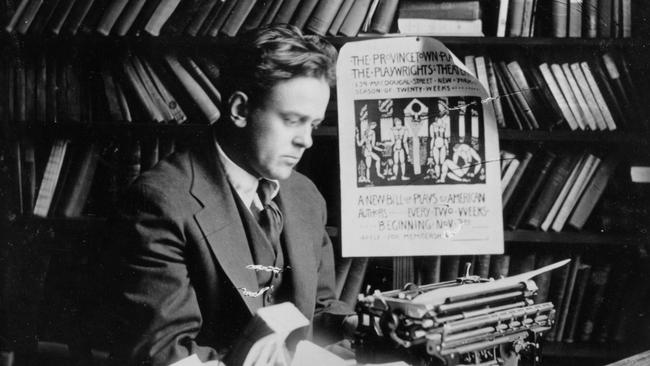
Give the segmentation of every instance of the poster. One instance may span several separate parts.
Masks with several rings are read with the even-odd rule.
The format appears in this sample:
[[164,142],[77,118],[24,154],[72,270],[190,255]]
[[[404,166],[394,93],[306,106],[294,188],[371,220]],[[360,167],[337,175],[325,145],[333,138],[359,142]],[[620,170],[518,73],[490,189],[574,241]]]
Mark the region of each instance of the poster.
[[338,120],[342,209],[341,239],[343,256],[403,256],[426,255],[489,254],[503,253],[503,238],[498,134],[493,110],[484,106],[490,103],[482,86],[441,42],[429,37],[404,37],[351,42],[341,48],[337,65]]

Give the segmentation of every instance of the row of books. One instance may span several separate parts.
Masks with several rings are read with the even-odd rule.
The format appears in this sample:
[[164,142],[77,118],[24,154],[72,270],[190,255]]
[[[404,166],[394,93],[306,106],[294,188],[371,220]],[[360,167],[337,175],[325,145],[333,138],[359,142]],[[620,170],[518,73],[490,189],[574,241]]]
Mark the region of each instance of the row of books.
[[274,23],[288,23],[316,34],[355,36],[361,30],[387,34],[393,22],[399,0],[327,0],[268,0],[99,0],[20,0],[13,9],[7,5],[5,11],[6,31],[22,34],[65,34],[72,35],[80,33],[123,36],[146,34],[153,36],[165,35],[214,36],[234,36],[241,32]]
[[357,36],[359,32],[381,34],[397,31],[404,33],[428,34],[440,36],[481,36],[485,33],[502,37],[552,36],[557,37],[630,37],[632,16],[631,0],[557,0],[550,2],[531,0],[460,1],[440,0],[241,0],[64,0],[22,0],[11,6],[11,2],[3,4],[2,14],[5,22],[5,31],[23,34],[75,34],[80,33],[123,36],[146,34],[152,35],[235,36],[241,32],[274,23],[289,23],[314,34],[338,36]]
[[135,54],[127,53],[109,60],[96,60],[85,62],[81,57],[69,56],[62,52],[40,52],[36,54],[21,54],[3,59],[0,87],[3,91],[3,119],[5,123],[33,122],[38,123],[78,122],[85,123],[115,121],[128,122],[183,123],[187,121],[194,123],[215,123],[220,117],[219,108],[221,97],[216,85],[219,77],[219,70],[215,62],[207,57],[180,57],[170,54],[159,55],[158,62],[152,62]]
[[566,37],[599,38],[627,38],[632,36],[632,0],[560,0],[548,1],[526,0],[501,0],[500,4],[497,36],[523,37],[546,36],[562,38]]
[[[619,252],[613,259],[600,257],[586,252],[515,251],[514,251],[508,254],[497,255],[407,257],[395,258],[391,269],[393,277],[392,288],[400,288],[407,283],[426,284],[454,280],[468,274],[488,278],[502,278],[530,271],[567,258],[572,260],[568,265],[534,278],[538,288],[535,303],[550,301],[556,306],[556,324],[552,331],[544,336],[550,341],[570,343],[579,342],[603,343],[607,342],[625,343],[639,330],[638,322],[648,315],[642,305],[649,294],[648,254]],[[371,259],[369,264],[361,262],[365,266],[381,272],[381,259]],[[376,280],[370,275],[364,281],[372,293]],[[358,263],[352,261],[351,272],[356,274]],[[388,288],[377,288],[384,291]]]
[[467,55],[464,59],[465,64],[471,73],[477,77],[492,98],[488,105],[494,112],[498,127],[521,130],[554,129],[587,130],[597,131],[622,129],[631,130],[647,130],[647,120],[642,112],[644,108],[639,99],[639,78],[633,78],[628,62],[622,55],[608,52],[595,59],[585,60],[547,59],[540,62],[518,55],[499,60],[482,55]]
[[[44,217],[55,217],[106,216],[110,213],[122,189],[126,187],[141,173],[151,168],[161,159],[175,150],[174,139],[158,137],[142,137],[138,139],[128,138],[120,142],[82,141],[75,139],[54,139],[46,145],[48,150],[32,152],[32,160],[27,159],[26,137],[17,142],[18,152],[3,150],[4,164],[13,180],[3,183],[12,186],[5,190],[14,194],[5,212],[11,214],[14,219],[20,215]],[[17,166],[19,171],[10,171],[10,165]]]
[[516,153],[506,150],[501,150],[502,172],[501,178],[504,222],[506,228],[512,230],[519,228],[559,232],[569,228],[579,231],[583,228],[603,194],[611,177],[615,174],[619,159],[615,153],[603,157],[591,152],[579,152],[559,151],[541,148],[539,150]]

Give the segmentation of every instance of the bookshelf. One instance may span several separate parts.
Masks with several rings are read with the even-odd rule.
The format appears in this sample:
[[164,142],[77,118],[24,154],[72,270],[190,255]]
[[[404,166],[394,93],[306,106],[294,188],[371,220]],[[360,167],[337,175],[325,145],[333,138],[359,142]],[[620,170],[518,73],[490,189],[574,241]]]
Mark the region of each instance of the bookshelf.
[[[503,37],[462,37],[448,36],[436,37],[458,54],[495,55],[513,52],[529,57],[547,53],[562,60],[580,60],[580,55],[596,56],[607,51],[625,54],[638,71],[649,72],[642,60],[648,59],[650,38],[639,30],[632,38],[601,38]],[[114,122],[109,120],[95,120],[91,123],[64,121],[54,124],[41,123],[27,120],[23,123],[7,123],[3,141],[11,142],[26,138],[35,140],[42,170],[48,155],[42,151],[52,139],[67,138],[77,141],[92,141],[107,143],[147,137],[189,139],[197,138],[209,131],[209,126],[200,123],[172,124]],[[68,50],[105,52],[109,54],[125,49],[140,50],[143,55],[155,54],[163,49],[194,53],[217,52],[234,44],[237,39],[225,37],[191,37],[186,35],[138,36],[131,35],[102,37],[94,34],[60,35],[19,35],[1,32],[0,44],[4,50],[27,50],[52,49],[61,46]],[[7,221],[4,216],[0,227],[7,235],[0,244],[6,253],[17,247],[30,247],[30,253],[41,250],[48,255],[79,255],[93,249],[93,243],[102,236],[107,225],[104,216],[89,216],[87,212],[82,217],[66,218],[57,217],[39,218],[26,215]],[[617,231],[599,232],[593,226],[587,229],[547,232],[519,228],[505,231],[506,251],[514,253],[527,252],[551,253],[588,252],[593,256],[633,256],[644,248],[650,240],[648,233],[624,228]],[[615,131],[570,131],[564,128],[550,130],[516,130],[507,128],[499,130],[501,145],[517,148],[537,144],[561,149],[575,145],[597,149],[620,150],[633,153],[638,159],[646,158],[650,135],[645,131],[622,128]],[[326,123],[314,133],[317,139],[316,145],[301,164],[300,168],[313,178],[328,200],[328,208],[331,212],[328,232],[335,240],[338,236],[337,219],[338,204],[337,166],[331,157],[322,170],[322,154],[328,151],[337,151],[336,104],[334,100],[328,108]],[[573,344],[554,342],[546,344],[544,353],[549,360],[569,358],[576,364],[592,365],[614,360],[635,353],[648,344],[642,339],[629,346],[622,347],[578,342]],[[398,34],[361,34],[357,36],[327,36],[328,40],[338,48],[349,42],[374,38],[401,36]],[[31,325],[23,331],[16,352],[25,351],[33,346],[35,328]],[[391,262],[385,258],[376,260],[385,271],[391,271]],[[636,5],[640,10],[643,4],[637,0]],[[621,164],[628,165],[634,161],[630,159]],[[616,175],[613,180],[625,180]],[[371,261],[369,272],[374,269]]]

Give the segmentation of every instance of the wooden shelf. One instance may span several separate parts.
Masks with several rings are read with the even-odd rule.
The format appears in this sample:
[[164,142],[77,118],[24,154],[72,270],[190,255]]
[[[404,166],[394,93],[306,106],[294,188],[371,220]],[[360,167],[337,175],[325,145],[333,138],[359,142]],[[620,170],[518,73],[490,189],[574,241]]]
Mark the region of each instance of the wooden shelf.
[[583,232],[549,232],[525,230],[516,230],[514,231],[504,231],[504,240],[508,243],[540,243],[570,245],[644,245],[650,242],[650,236],[624,234]]

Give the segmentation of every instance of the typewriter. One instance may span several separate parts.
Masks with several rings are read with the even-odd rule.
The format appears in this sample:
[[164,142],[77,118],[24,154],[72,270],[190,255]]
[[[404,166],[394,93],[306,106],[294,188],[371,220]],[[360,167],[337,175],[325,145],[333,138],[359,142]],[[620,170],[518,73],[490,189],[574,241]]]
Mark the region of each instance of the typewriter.
[[535,303],[534,299],[538,289],[532,277],[567,264],[569,259],[520,275],[496,280],[479,278],[468,274],[454,281],[418,286],[410,284],[401,289],[359,296],[356,309],[360,319],[353,342],[358,363],[376,363],[402,360],[415,366],[450,366],[473,365],[491,366],[540,365],[540,340],[542,335],[551,329],[554,323],[555,309],[551,302]]

